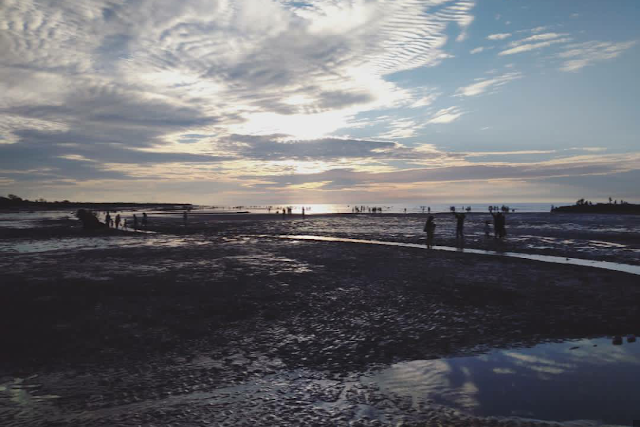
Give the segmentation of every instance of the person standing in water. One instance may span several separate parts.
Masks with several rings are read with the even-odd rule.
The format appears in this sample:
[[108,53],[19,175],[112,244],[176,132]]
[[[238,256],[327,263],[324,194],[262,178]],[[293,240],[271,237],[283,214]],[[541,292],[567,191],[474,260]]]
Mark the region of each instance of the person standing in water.
[[464,238],[464,222],[466,215],[463,213],[457,213],[453,210],[454,217],[455,215],[457,221],[456,226],[456,238]]
[[183,223],[186,228],[188,221],[188,214],[186,210],[183,213]]
[[302,207],[302,217],[304,220],[305,216],[305,207]]
[[112,226],[111,225],[111,217],[109,211],[106,212],[105,222],[108,227]]
[[117,214],[115,218],[115,228],[118,229],[119,229],[120,224],[121,220],[121,218],[120,214]]
[[499,238],[501,239],[505,237],[506,233],[506,222],[504,214],[499,211],[495,213],[491,212],[494,219],[494,234],[495,238]]
[[499,213],[500,219],[499,236],[502,240],[505,236],[506,238],[506,215],[501,212]]
[[147,229],[148,219],[147,214],[145,213],[143,213],[142,216],[142,224],[143,228]]
[[137,231],[138,227],[138,219],[136,214],[133,214],[133,225],[134,231]]
[[436,225],[434,221],[434,217],[430,214],[429,216],[426,223],[424,227],[424,230],[427,234],[427,245],[430,249],[433,245],[433,240],[434,238]]

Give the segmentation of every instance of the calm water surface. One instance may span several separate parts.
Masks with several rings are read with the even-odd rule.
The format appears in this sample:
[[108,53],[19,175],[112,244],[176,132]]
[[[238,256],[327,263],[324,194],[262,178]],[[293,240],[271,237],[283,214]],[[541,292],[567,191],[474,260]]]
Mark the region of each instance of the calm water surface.
[[592,420],[628,426],[640,418],[640,343],[624,340],[622,345],[613,345],[611,337],[561,343],[541,344],[532,348],[513,350],[502,350],[479,356],[431,360],[418,360],[396,364],[363,380],[378,384],[385,392],[411,397],[415,407],[428,400],[479,416],[510,416],[557,421]]

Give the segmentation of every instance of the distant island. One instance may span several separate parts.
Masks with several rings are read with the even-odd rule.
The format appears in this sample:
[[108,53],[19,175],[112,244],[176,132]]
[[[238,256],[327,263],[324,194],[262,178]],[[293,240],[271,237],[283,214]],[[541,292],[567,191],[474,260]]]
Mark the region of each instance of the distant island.
[[146,203],[124,202],[107,202],[103,203],[97,202],[73,202],[68,200],[58,201],[47,201],[43,199],[31,200],[25,199],[10,193],[7,197],[0,196],[0,209],[21,209],[40,210],[63,209],[73,209],[84,208],[98,210],[111,210],[131,208],[155,208],[163,210],[184,209],[191,210],[193,206],[191,204],[171,203]]
[[584,199],[579,199],[574,205],[568,206],[552,207],[551,212],[556,213],[590,213],[613,214],[640,214],[640,204],[632,204],[622,200],[618,201],[610,198],[608,203],[596,203],[596,204]]

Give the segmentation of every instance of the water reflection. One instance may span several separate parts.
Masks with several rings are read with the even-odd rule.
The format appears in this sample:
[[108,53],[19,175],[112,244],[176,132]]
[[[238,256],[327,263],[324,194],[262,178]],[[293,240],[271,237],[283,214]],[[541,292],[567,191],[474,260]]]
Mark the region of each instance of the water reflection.
[[397,364],[367,379],[381,386],[382,391],[412,398],[415,407],[419,407],[429,400],[479,416],[517,416],[546,420],[565,421],[586,419],[631,426],[633,419],[640,419],[640,396],[637,392],[640,375],[640,344],[626,339],[623,346],[613,346],[611,338],[603,338],[562,343],[542,344],[529,349],[497,351],[483,356],[432,360],[420,360]]

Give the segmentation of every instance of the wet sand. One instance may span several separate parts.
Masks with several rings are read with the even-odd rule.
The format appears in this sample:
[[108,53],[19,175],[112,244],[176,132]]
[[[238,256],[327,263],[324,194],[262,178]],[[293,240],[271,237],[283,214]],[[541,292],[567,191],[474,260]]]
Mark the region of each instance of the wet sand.
[[[233,216],[195,219],[184,229],[179,216],[152,217],[151,228],[159,234],[147,235],[107,231],[94,236],[81,232],[73,219],[60,219],[37,228],[0,230],[0,278],[3,294],[0,305],[3,345],[0,359],[0,425],[208,425],[382,425],[403,422],[407,425],[531,425],[540,423],[513,418],[497,419],[478,418],[429,402],[416,406],[404,397],[385,393],[374,383],[361,380],[394,363],[477,354],[496,348],[516,348],[548,341],[640,333],[640,287],[636,276],[598,269],[474,255],[330,242],[293,241],[251,235],[305,234],[340,233],[339,221],[380,221],[332,216],[281,221],[271,216],[257,218]],[[59,249],[47,247],[38,252],[10,251],[11,245],[70,240],[78,242]],[[361,238],[363,231],[381,237],[375,228],[351,227]],[[615,236],[609,240],[625,240],[627,248],[634,244],[636,236]],[[398,214],[382,221],[401,223],[407,219]],[[397,240],[420,239],[420,234],[396,236]],[[629,253],[625,261],[639,263]]]

